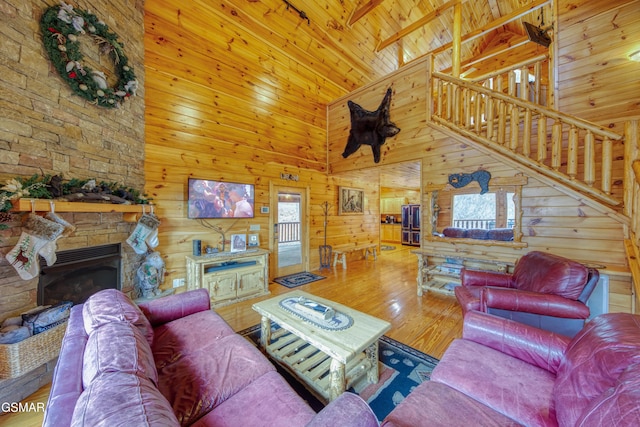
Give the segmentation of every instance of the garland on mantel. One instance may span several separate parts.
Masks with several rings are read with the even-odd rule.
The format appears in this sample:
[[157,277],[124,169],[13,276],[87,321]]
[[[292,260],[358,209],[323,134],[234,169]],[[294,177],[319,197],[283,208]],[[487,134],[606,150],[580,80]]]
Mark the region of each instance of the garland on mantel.
[[[60,75],[69,85],[74,93],[100,106],[110,108],[117,108],[128,97],[134,95],[138,87],[138,82],[133,70],[128,64],[128,59],[124,52],[122,43],[118,41],[118,36],[109,30],[108,26],[94,15],[86,11],[76,10],[62,1],[60,6],[53,6],[44,11],[40,24],[43,37],[44,46],[52,63]],[[101,54],[108,55],[113,60],[118,80],[114,87],[109,87],[106,77],[103,72],[91,69],[83,64],[83,56],[80,50],[79,36],[88,34],[99,47]]]
[[28,178],[15,177],[7,180],[5,185],[0,188],[0,212],[8,212],[13,206],[11,201],[26,197],[37,199],[50,199],[59,198],[63,200],[71,201],[69,196],[80,192],[85,193],[98,193],[111,196],[112,201],[118,199],[119,203],[142,204],[149,204],[149,199],[139,191],[115,182],[98,182],[94,179],[80,179],[74,178],[66,182],[62,182],[62,178],[57,175],[40,175],[36,174]]

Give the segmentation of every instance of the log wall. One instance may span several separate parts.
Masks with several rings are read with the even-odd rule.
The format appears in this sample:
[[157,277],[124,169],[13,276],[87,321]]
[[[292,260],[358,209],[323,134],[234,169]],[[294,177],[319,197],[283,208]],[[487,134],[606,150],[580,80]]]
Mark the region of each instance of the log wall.
[[[187,179],[193,177],[255,184],[256,218],[209,220],[207,224],[221,227],[227,233],[248,233],[250,226],[258,226],[261,246],[272,249],[270,230],[273,220],[269,214],[260,214],[260,207],[270,204],[269,185],[304,187],[310,190],[310,270],[319,268],[318,246],[324,244],[324,218],[321,205],[326,201],[331,205],[327,230],[327,244],[334,245],[355,242],[379,242],[379,193],[377,176],[363,182],[348,176],[328,177],[326,151],[327,129],[326,103],[377,77],[365,72],[366,68],[349,54],[338,57],[340,47],[328,43],[323,50],[303,48],[312,43],[311,36],[330,40],[314,22],[298,31],[300,20],[276,0],[256,3],[224,2],[217,4],[199,1],[178,3],[165,0],[150,0],[145,3],[145,57],[148,75],[146,91],[146,155],[145,172],[148,190],[158,207],[157,213],[161,218],[159,251],[164,255],[168,272],[165,287],[171,286],[173,279],[185,276],[185,255],[192,253],[192,239],[199,239],[212,246],[218,246],[219,236],[195,220],[187,219],[186,206]],[[365,214],[338,216],[338,186],[362,188],[365,192]],[[282,180],[281,173],[296,175],[299,181]],[[281,37],[290,33],[293,44]],[[385,72],[387,65],[375,72]]]

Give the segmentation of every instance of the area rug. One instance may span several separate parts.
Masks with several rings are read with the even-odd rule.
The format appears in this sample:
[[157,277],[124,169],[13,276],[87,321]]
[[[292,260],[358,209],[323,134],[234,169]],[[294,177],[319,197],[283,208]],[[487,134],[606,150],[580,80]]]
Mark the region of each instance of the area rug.
[[[365,378],[348,390],[361,396],[371,407],[380,422],[416,387],[423,382],[429,380],[432,372],[439,360],[424,353],[390,338],[386,336],[382,336],[379,342],[379,357],[381,364],[379,373],[380,381],[376,384],[368,384]],[[324,406],[292,376],[287,372],[274,363],[280,372],[301,397],[305,399],[315,411],[319,411]],[[254,345],[258,345],[260,334],[260,326],[256,325],[239,332],[239,334],[249,339]]]
[[275,282],[280,284],[289,288],[293,288],[316,281],[324,279],[326,277],[307,272],[302,272],[280,277],[274,279]]
[[380,247],[381,251],[386,251],[395,250],[396,248],[395,246],[389,245],[381,245]]

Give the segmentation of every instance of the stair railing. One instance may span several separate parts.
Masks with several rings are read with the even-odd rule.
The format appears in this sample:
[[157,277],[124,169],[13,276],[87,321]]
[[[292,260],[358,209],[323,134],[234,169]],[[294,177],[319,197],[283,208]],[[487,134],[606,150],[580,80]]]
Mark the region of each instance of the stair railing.
[[507,94],[467,81],[434,71],[431,75],[434,94],[432,117],[433,121],[525,165],[570,187],[612,206],[619,205],[622,201],[612,196],[613,170],[613,142],[623,140],[622,136],[595,124]]

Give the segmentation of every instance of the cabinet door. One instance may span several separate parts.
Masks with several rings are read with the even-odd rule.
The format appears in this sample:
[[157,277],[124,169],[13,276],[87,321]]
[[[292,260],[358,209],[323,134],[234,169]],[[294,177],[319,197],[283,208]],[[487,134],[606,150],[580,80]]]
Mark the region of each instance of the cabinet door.
[[261,268],[248,271],[238,272],[238,283],[237,296],[239,297],[259,292],[264,289],[265,283],[264,270]]
[[393,236],[392,240],[396,242],[401,242],[402,240],[402,235],[401,237],[402,230],[400,226],[394,226],[392,236]]
[[390,232],[390,226],[385,224],[381,224],[381,240],[385,241],[390,240],[390,235],[389,230]]
[[237,297],[236,296],[236,289],[237,275],[234,271],[229,273],[205,274],[203,286],[209,290],[211,301],[215,302]]

